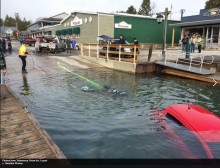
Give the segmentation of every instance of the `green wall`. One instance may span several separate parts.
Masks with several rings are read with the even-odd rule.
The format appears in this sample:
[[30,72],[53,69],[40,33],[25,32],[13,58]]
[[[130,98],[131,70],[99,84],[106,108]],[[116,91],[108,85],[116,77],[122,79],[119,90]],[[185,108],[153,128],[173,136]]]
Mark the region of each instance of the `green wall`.
[[[115,19],[115,23],[119,23],[123,21],[124,21],[127,23],[132,25],[132,29],[123,29],[115,28],[114,34],[115,38],[118,38],[120,34],[124,35],[125,39],[129,42],[132,43],[134,37],[138,38],[140,44],[141,43],[145,43],[162,44],[163,38],[163,32],[164,22],[160,24],[157,23],[156,19],[140,18],[136,17],[118,16],[116,14]],[[168,26],[170,25],[169,24],[177,23],[179,21],[168,21],[167,32],[167,43],[172,43],[172,28]],[[175,29],[175,43],[179,43],[180,33],[180,29]]]

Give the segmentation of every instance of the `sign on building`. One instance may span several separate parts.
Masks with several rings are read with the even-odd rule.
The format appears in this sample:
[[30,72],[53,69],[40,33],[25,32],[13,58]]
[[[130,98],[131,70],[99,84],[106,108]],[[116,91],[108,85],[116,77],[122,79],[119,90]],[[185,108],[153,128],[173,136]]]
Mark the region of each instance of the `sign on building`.
[[123,22],[117,23],[115,24],[115,28],[128,29],[132,29],[132,25],[125,22],[126,21],[121,21]]

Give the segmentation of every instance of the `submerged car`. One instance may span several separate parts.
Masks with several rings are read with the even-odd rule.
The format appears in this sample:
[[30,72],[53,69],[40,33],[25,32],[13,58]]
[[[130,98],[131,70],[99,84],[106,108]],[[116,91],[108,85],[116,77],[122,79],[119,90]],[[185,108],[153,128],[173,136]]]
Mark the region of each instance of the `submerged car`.
[[[213,159],[220,158],[220,117],[216,115],[208,110],[198,105],[192,104],[175,104],[167,107],[166,109],[157,111],[157,118],[163,126],[169,135],[169,137],[172,137],[173,141],[177,141],[181,143],[181,147],[182,146],[187,149],[189,153],[188,158],[206,158]],[[185,136],[181,136],[181,132],[177,131],[168,125],[170,120],[182,127],[186,128],[189,132],[188,136],[193,137],[194,140],[192,148],[192,143],[189,143],[189,138]],[[200,155],[199,157],[195,150],[195,147],[200,150]]]

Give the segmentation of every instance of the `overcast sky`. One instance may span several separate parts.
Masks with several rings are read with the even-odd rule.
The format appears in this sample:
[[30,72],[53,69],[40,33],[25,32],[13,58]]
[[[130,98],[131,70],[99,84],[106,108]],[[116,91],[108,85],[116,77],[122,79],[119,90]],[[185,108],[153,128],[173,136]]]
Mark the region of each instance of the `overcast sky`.
[[[24,19],[24,17],[28,20],[34,21],[40,17],[48,17],[64,12],[70,13],[74,11],[85,11],[100,12],[104,12],[127,11],[128,7],[132,5],[138,10],[143,0],[1,0],[1,18],[5,18],[6,14],[14,17],[15,13],[19,13],[20,18]],[[199,10],[204,8],[206,0],[151,0],[151,4],[155,4],[155,8],[154,12],[163,12],[167,6],[171,10],[171,3],[172,5],[172,10],[173,14],[171,15],[171,19],[180,20],[180,10],[185,9],[184,16],[195,15],[199,14]]]

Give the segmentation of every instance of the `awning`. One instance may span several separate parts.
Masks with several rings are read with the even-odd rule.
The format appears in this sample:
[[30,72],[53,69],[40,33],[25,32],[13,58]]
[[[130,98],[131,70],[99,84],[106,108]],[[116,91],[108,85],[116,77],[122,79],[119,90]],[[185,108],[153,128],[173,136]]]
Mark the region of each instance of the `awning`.
[[208,25],[220,24],[220,19],[215,19],[217,20],[207,20],[197,21],[189,22],[185,22],[174,24],[169,24],[170,27],[182,27],[197,26],[201,26],[205,25],[203,26]]
[[80,34],[80,27],[75,27],[77,28],[73,28],[72,31],[73,34]]
[[61,34],[61,30],[57,30],[56,33],[57,36],[60,36]]

